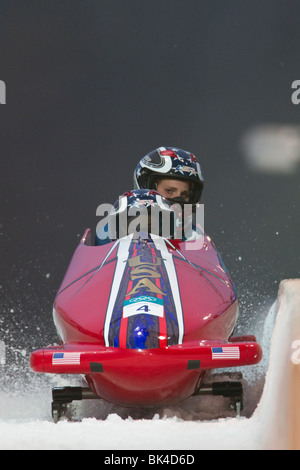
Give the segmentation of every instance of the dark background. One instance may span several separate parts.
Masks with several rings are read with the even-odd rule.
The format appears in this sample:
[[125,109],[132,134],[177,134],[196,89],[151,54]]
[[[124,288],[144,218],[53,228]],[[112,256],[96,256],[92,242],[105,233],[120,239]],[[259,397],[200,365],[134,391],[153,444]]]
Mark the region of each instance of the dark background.
[[1,203],[0,236],[1,287],[0,292],[0,332],[4,341],[29,351],[56,339],[51,316],[52,302],[71,257],[86,227],[96,228],[96,209],[99,203],[116,201],[118,195],[131,188],[133,170],[141,157],[158,146],[177,146],[193,152],[199,158],[205,177],[205,229],[214,240],[237,287],[244,312],[250,316],[276,296],[280,279],[299,276],[299,218],[300,164],[292,174],[272,174],[253,171],[246,164],[240,148],[240,139],[249,128],[263,123],[297,125],[300,121],[300,108],[291,103],[291,83],[300,78],[300,2],[289,0],[48,0],[0,1],[0,79],[5,81],[7,89],[6,104],[0,106]]

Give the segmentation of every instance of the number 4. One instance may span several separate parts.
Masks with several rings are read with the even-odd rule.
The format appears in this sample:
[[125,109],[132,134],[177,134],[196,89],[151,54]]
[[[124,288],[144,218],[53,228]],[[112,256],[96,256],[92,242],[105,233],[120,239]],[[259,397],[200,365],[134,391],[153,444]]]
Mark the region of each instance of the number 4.
[[149,312],[149,306],[146,304],[143,305],[136,310],[136,311],[140,311]]

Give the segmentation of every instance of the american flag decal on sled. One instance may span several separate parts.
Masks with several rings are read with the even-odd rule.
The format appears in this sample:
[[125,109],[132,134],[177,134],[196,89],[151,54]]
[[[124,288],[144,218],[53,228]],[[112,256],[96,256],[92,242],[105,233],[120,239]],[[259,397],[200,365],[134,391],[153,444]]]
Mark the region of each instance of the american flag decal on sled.
[[54,353],[52,357],[52,364],[55,365],[62,365],[60,364],[66,365],[70,365],[74,364],[79,365],[80,363],[80,353],[76,353],[67,352],[63,353]]
[[211,348],[212,354],[212,359],[240,359],[240,351],[238,346],[225,346],[221,347],[213,347]]

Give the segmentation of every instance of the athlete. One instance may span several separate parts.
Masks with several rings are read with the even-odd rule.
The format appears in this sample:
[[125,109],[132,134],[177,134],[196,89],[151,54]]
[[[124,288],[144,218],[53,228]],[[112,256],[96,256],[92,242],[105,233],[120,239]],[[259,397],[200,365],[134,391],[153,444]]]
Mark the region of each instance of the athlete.
[[121,196],[119,198],[111,208],[107,216],[100,221],[97,226],[96,237],[96,245],[102,245],[114,240],[124,237],[131,234],[135,238],[148,238],[149,234],[156,235],[167,238],[174,238],[174,228],[176,215],[169,201],[155,190],[142,189],[128,191]]
[[[177,213],[177,230],[182,233],[181,239],[186,241],[196,239],[198,235],[195,220],[195,215],[199,205],[204,185],[204,180],[202,174],[200,165],[195,156],[191,152],[173,147],[160,147],[145,155],[140,161],[135,169],[133,179],[135,188],[144,189],[155,189],[173,205],[179,204],[181,209],[181,215]],[[202,229],[198,232],[203,235]],[[188,209],[190,215],[191,216],[187,216]],[[181,223],[181,228],[178,224]]]
[[[170,147],[161,147],[144,156],[138,164],[134,172],[134,188],[140,190],[155,190],[151,196],[153,197],[156,191],[172,205],[176,213],[175,216],[175,238],[179,238],[185,241],[194,240],[203,235],[202,229],[198,230],[196,226],[193,222],[194,217],[201,198],[204,182],[199,162],[192,153],[178,148]],[[96,244],[104,244],[112,239],[108,236],[107,227],[102,222],[97,231]],[[133,191],[130,195],[130,199],[126,200],[125,206],[127,211],[132,206],[137,206],[137,201],[133,202],[134,198],[141,195]],[[117,203],[114,207],[118,214],[121,213]]]
[[196,204],[200,202],[204,184],[204,180],[202,174],[200,165],[195,156],[189,152],[178,148],[170,147],[160,147],[144,156],[138,164],[134,172],[134,187],[138,189],[154,189],[158,191],[172,203],[185,203]]

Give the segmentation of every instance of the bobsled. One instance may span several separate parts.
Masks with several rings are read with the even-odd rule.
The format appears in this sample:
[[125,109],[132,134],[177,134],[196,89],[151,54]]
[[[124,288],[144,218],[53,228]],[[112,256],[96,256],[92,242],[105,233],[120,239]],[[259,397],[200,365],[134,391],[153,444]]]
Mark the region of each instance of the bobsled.
[[92,241],[91,230],[87,229],[74,254],[54,301],[53,319],[61,344],[33,351],[29,360],[32,370],[38,373],[55,374],[78,374],[85,377],[86,387],[57,387],[53,389],[52,415],[56,422],[64,412],[67,404],[74,400],[91,399],[101,399],[118,406],[146,408],[177,404],[192,396],[210,393],[230,398],[239,414],[241,410],[243,390],[240,382],[219,382],[207,384],[206,377],[210,371],[256,364],[261,360],[262,351],[254,336],[234,337],[233,333],[239,314],[239,302],[235,287],[210,237],[204,234],[200,248],[195,247],[195,241],[172,239],[149,233],[145,236],[129,234],[98,246]]

